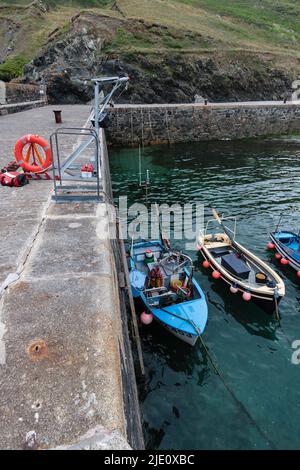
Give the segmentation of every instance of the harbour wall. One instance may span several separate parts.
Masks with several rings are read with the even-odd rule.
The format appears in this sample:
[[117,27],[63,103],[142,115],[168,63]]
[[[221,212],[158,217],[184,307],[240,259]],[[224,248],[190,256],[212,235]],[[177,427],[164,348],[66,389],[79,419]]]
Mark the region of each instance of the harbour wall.
[[11,82],[7,83],[0,80],[0,105],[21,103],[25,102],[38,101],[44,99],[46,100],[47,91],[45,86],[41,85],[23,84]]
[[[126,425],[126,434],[128,441],[133,449],[140,450],[144,449],[144,443],[142,427],[142,420],[140,412],[137,384],[137,380],[132,349],[133,344],[130,339],[129,334],[129,324],[130,322],[128,313],[129,309],[126,289],[124,283],[124,269],[119,240],[115,238],[111,238],[110,242],[112,255],[112,263],[114,267],[114,283],[116,291],[116,295],[119,300],[119,310],[120,316],[118,320],[121,325],[121,338],[119,350],[123,393],[123,402]],[[99,137],[100,143],[101,166],[103,183],[103,191],[107,199],[107,203],[113,203],[113,195],[111,178],[109,164],[109,156],[108,152],[105,132],[102,130]],[[113,231],[117,233],[116,221],[114,221]]]
[[284,135],[300,132],[300,102],[246,102],[242,103],[175,104],[157,105],[120,105],[110,108],[109,112],[110,124],[106,133],[109,145],[116,146],[127,145],[125,146],[149,145],[218,140],[239,139],[270,135]]

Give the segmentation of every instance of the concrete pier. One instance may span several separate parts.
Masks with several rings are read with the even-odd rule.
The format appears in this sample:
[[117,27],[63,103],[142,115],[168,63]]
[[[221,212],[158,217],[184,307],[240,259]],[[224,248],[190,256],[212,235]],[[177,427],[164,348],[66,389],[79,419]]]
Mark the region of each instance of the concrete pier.
[[[108,221],[106,203],[74,203],[54,204],[50,199],[53,189],[53,181],[31,181],[29,185],[19,188],[0,187],[0,441],[0,449],[30,449],[67,448],[114,449],[143,448],[143,443],[132,357],[128,337],[121,314],[123,309],[111,241],[106,237]],[[0,117],[1,167],[12,159],[14,142],[26,133],[38,134],[48,139],[56,127],[51,106]],[[63,127],[82,127],[90,114],[90,106],[62,106]],[[72,149],[74,136],[64,139],[63,150],[66,155]],[[124,397],[130,395],[130,413]]]

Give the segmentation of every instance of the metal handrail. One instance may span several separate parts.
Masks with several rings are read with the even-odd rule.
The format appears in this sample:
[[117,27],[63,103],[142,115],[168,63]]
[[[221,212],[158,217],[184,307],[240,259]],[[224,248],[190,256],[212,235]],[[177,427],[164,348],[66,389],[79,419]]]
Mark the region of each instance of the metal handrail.
[[[84,149],[93,142],[95,143],[96,176],[97,187],[96,185],[97,199],[100,200],[100,179],[101,173],[99,152],[100,148],[97,134],[95,130],[90,128],[58,128],[50,137],[50,143],[53,159],[52,169],[53,173],[55,197],[57,201],[58,195],[58,188],[56,175],[56,171],[58,171],[60,189],[63,188],[62,182],[68,179],[64,179],[64,174]],[[84,144],[82,144],[67,158],[65,162],[61,164],[61,158],[59,150],[59,141],[58,137],[63,135],[79,135],[90,136],[91,138],[87,140]],[[83,182],[95,182],[95,177],[91,180],[86,180]],[[86,187],[84,192],[91,191],[91,188]],[[71,177],[68,177],[69,181],[73,181]],[[79,179],[73,178],[75,182]]]

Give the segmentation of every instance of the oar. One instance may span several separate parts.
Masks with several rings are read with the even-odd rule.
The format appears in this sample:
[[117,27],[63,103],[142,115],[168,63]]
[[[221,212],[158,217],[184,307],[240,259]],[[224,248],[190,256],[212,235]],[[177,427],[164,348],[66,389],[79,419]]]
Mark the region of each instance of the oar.
[[164,237],[160,220],[160,215],[159,208],[157,203],[155,203],[155,205],[158,221],[160,237],[163,244],[167,251],[168,250],[170,249],[170,243],[168,239]]
[[224,231],[227,235],[233,244],[234,240],[234,239],[232,235],[228,229],[223,223],[217,212],[214,208],[211,208],[214,218],[216,219],[219,224],[220,225],[221,225]]
[[278,288],[276,287],[274,291],[275,310],[277,320],[280,324],[280,319],[278,303],[277,298],[278,300],[279,294],[278,296],[279,292],[278,294]]

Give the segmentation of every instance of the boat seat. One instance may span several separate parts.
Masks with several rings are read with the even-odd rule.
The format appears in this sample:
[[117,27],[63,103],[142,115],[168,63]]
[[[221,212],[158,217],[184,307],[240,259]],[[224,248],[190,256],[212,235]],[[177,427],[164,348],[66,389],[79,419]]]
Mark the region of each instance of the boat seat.
[[241,279],[245,279],[244,280],[248,279],[251,270],[244,261],[237,257],[235,253],[231,253],[231,254],[226,255],[221,258],[221,265],[229,271],[234,275]]
[[156,293],[160,291],[164,292],[165,291],[168,289],[164,286],[160,287],[146,289],[145,288],[144,293]]
[[226,247],[220,247],[212,249],[211,248],[210,253],[215,257],[221,257],[230,253],[230,250]]
[[176,302],[177,298],[177,294],[172,291],[168,291],[158,295],[153,294],[153,296],[148,298],[149,305],[154,306],[156,304],[157,308],[166,306]]

